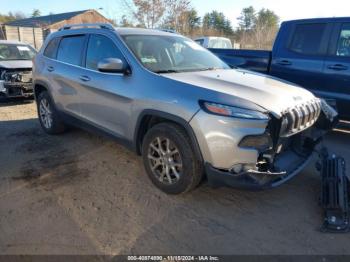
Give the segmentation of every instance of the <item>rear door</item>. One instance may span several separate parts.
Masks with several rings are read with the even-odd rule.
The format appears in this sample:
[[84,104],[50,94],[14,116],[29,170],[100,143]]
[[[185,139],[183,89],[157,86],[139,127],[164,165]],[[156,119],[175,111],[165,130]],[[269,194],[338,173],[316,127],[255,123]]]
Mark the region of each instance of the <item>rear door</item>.
[[325,81],[327,88],[322,95],[329,99],[330,103],[335,105],[339,112],[341,118],[350,120],[350,21],[346,23],[336,23],[334,29],[332,36],[332,41],[329,48],[329,54],[326,59],[324,67]]
[[271,65],[271,75],[290,81],[308,89],[318,95],[318,92],[322,90],[326,87],[323,76],[323,69],[325,57],[327,50],[330,35],[332,28],[328,23],[314,23],[306,22],[296,24],[288,23],[284,25],[284,38],[280,37],[277,41],[279,41],[279,45],[274,49]]
[[80,82],[79,77],[82,73],[83,68],[81,67],[84,47],[86,39],[86,35],[73,35],[69,36],[61,37],[55,58],[47,61],[46,65],[46,69],[50,77],[49,77],[51,89],[55,100],[55,102],[59,109],[76,116],[80,116],[81,112],[80,105],[80,101],[78,93]]

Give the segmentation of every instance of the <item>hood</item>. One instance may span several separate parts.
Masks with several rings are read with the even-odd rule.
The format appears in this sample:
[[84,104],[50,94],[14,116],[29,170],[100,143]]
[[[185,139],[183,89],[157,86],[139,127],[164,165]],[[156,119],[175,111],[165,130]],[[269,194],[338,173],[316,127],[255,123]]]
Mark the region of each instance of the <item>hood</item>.
[[[240,98],[247,100],[263,108],[279,117],[287,110],[296,106],[315,99],[314,95],[308,91],[291,83],[272,77],[249,71],[243,70],[215,70],[213,71],[207,71],[184,73],[180,73],[164,74],[163,76],[167,78],[215,91]],[[216,102],[220,103],[220,101],[211,101]]]
[[0,68],[9,69],[21,69],[32,68],[32,61],[30,60],[10,60],[6,61],[0,61]]

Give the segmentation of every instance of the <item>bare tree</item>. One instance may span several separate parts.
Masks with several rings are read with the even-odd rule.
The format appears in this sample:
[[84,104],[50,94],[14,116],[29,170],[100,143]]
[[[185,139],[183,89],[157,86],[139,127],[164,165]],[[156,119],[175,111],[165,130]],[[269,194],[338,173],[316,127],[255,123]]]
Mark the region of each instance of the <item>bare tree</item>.
[[172,29],[181,32],[186,31],[186,26],[188,26],[188,13],[191,9],[190,2],[189,0],[165,0],[167,13],[166,16],[166,24]]
[[122,27],[134,27],[134,24],[128,19],[126,15],[123,15],[120,21],[119,25]]
[[139,26],[143,26],[147,28],[155,28],[159,23],[164,15],[165,11],[165,0],[123,0],[124,4],[128,10],[132,15],[132,16],[137,22]]

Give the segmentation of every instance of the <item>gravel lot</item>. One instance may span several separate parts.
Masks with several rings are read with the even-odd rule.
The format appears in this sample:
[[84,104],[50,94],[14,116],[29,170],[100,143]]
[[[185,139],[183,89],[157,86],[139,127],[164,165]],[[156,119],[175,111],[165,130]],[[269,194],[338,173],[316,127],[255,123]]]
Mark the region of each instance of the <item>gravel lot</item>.
[[[38,122],[34,103],[0,103],[0,254],[157,254],[295,254],[350,254],[350,235],[323,234],[318,231],[322,221],[322,211],[318,205],[320,186],[320,179],[311,164],[300,176],[276,190],[261,192],[244,192],[227,188],[212,189],[205,184],[195,191],[183,196],[168,196],[156,190],[146,175],[139,157],[112,141],[80,130],[72,130],[61,136],[49,136],[43,133]],[[334,152],[345,155],[350,166],[350,132],[334,132],[328,137],[326,142]]]

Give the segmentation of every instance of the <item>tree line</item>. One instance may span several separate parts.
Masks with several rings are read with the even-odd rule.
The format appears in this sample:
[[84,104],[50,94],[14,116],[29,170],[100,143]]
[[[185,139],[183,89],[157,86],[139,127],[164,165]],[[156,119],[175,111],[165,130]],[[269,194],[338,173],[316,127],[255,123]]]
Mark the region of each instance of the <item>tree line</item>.
[[238,27],[234,29],[231,21],[221,12],[214,10],[201,17],[192,5],[190,0],[122,0],[128,14],[124,14],[120,20],[114,21],[118,26],[131,27],[159,28],[173,30],[182,34],[193,38],[200,36],[220,36],[230,38],[232,41],[240,43],[241,48],[262,49],[271,49],[273,43],[278,30],[280,21],[279,16],[269,9],[256,10],[251,6],[243,9],[240,16],[237,18],[238,22]]
[[28,16],[22,12],[19,11],[15,12],[9,12],[6,14],[0,14],[0,24],[1,24],[17,20],[33,17],[37,17],[41,16],[41,11],[38,9],[34,9],[31,14],[32,15]]
[[[200,36],[220,36],[229,38],[234,42],[239,43],[241,48],[258,49],[271,49],[277,32],[279,28],[280,17],[272,11],[268,9],[255,10],[252,6],[244,8],[238,18],[238,26],[234,28],[231,21],[221,12],[214,10],[201,17],[198,12],[191,4],[191,0],[120,0],[124,8],[125,12],[118,18],[111,19],[116,26],[127,27],[159,28],[173,30],[181,34],[194,38]],[[21,12],[11,13],[0,15],[0,24],[19,19],[30,17],[36,17],[41,15],[40,9],[34,9],[29,17]]]

